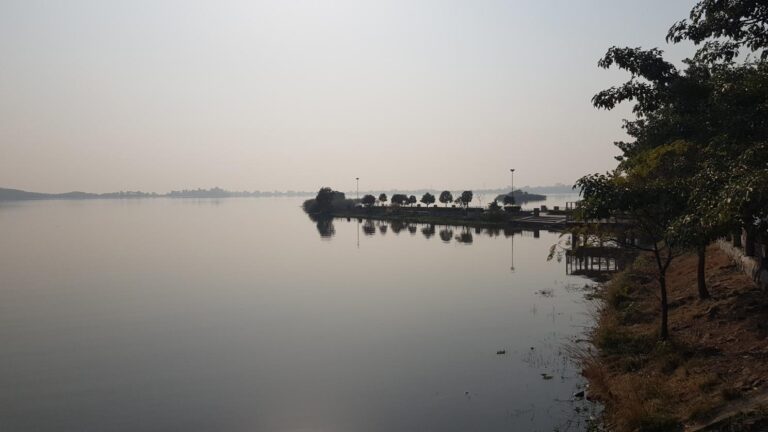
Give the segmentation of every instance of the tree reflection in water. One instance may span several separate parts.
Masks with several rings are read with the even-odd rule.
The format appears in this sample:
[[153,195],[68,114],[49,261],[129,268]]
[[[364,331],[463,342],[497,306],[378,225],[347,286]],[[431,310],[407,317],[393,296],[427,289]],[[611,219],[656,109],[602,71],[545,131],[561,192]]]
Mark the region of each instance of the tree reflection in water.
[[434,224],[431,224],[424,226],[421,231],[424,237],[428,239],[435,235],[436,230]]
[[398,234],[405,228],[405,224],[402,221],[398,220],[394,220],[390,222],[390,226],[392,230],[393,233]]
[[[503,232],[505,239],[521,233],[520,229],[516,230],[510,227],[478,227],[445,225],[438,228],[435,224],[408,223],[401,220],[388,221],[367,219],[356,219],[355,222],[360,223],[364,236],[372,236],[376,234],[377,228],[381,235],[385,235],[390,228],[395,235],[406,229],[412,235],[416,235],[419,230],[425,239],[429,239],[437,234],[443,242],[448,243],[455,240],[458,244],[473,245],[475,235],[485,235],[491,238],[500,236]],[[322,238],[327,239],[333,237],[336,233],[333,218],[310,216],[311,221],[315,222],[318,232]],[[353,219],[343,218],[339,220],[350,222]]]
[[335,229],[332,218],[318,218],[316,222],[317,229],[319,233],[322,238],[332,238],[335,234]]
[[368,219],[363,223],[362,228],[364,235],[369,236],[371,236],[375,234],[376,230],[376,228],[372,220]]
[[329,239],[335,235],[335,228],[333,222],[333,218],[331,217],[319,215],[309,215],[310,219],[315,222],[317,230],[321,237],[325,239]]
[[472,244],[473,242],[473,236],[470,229],[467,227],[462,228],[462,232],[455,237],[456,241],[460,243],[467,244]]
[[439,231],[439,236],[443,242],[448,243],[450,242],[453,236],[453,231],[450,227],[446,226]]

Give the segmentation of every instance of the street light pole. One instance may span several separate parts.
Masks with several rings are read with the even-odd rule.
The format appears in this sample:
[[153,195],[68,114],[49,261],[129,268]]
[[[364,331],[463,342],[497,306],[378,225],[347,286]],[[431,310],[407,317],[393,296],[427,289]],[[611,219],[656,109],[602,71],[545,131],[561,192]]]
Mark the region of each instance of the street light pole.
[[356,197],[359,201],[359,177],[356,177]]
[[515,169],[510,169],[511,181],[511,191],[513,194],[514,190],[514,173]]

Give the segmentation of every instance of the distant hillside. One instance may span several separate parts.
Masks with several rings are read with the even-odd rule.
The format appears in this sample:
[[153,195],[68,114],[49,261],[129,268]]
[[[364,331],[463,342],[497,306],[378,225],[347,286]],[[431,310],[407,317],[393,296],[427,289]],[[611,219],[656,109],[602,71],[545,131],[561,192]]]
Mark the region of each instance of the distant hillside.
[[43,200],[57,199],[62,200],[70,199],[74,200],[91,199],[126,199],[163,197],[176,198],[214,198],[237,197],[269,197],[314,196],[315,192],[279,191],[252,191],[232,192],[217,188],[175,191],[165,194],[158,194],[153,192],[127,191],[115,192],[99,194],[75,191],[66,193],[54,194],[31,192],[16,189],[0,188],[0,201]]
[[61,199],[89,199],[112,198],[131,198],[159,196],[154,194],[139,192],[123,192],[100,194],[89,193],[77,191],[55,194],[31,192],[15,189],[0,188],[0,201],[36,200]]
[[569,185],[558,183],[558,184],[547,186],[525,186],[520,189],[533,193],[542,194],[566,194],[577,193],[577,190],[573,189],[573,185]]
[[[518,189],[514,191],[513,196],[516,204],[520,204],[529,202],[542,201],[546,200],[546,196],[539,194],[534,194],[524,191]],[[503,202],[505,196],[509,195],[509,193],[503,193],[496,196],[496,201]]]
[[0,200],[30,200],[51,199],[56,197],[58,195],[47,194],[41,193],[29,192],[21,190],[0,188]]

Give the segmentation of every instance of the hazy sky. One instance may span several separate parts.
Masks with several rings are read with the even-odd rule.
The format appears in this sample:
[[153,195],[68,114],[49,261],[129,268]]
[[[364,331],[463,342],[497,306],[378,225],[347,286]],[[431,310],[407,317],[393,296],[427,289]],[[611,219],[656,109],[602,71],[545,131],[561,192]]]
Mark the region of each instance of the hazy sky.
[[610,45],[661,46],[676,60],[691,48],[664,44],[665,31],[674,21],[685,18],[694,1],[672,0],[564,0],[560,1],[444,0],[209,1],[1,0],[0,13],[0,186],[50,192],[139,190],[165,192],[172,189],[220,186],[232,190],[313,190],[325,185],[349,191],[359,175],[362,189],[419,188],[477,188],[509,185],[509,168],[516,168],[515,185],[540,185],[571,181],[588,172],[603,171],[615,165],[613,141],[623,138],[619,120],[629,114],[627,108],[608,113],[591,108],[590,98],[596,91],[622,81],[624,73],[597,69],[596,62]]

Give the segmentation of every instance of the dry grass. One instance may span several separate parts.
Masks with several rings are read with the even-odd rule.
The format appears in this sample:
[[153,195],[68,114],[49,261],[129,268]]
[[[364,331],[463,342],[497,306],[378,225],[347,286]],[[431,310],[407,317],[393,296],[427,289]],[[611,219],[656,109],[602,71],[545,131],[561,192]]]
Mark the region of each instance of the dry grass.
[[629,269],[613,278],[601,291],[602,307],[591,339],[598,351],[583,350],[577,354],[583,364],[583,373],[590,383],[590,393],[606,405],[606,422],[613,431],[675,431],[711,418],[734,401],[748,398],[753,391],[768,381],[768,347],[765,342],[768,332],[768,300],[747,277],[739,272],[719,249],[712,247],[708,252],[707,274],[712,300],[698,301],[696,286],[696,258],[692,256],[681,257],[674,262],[668,274],[670,297],[670,341],[658,343],[658,291],[652,261],[642,255]]

